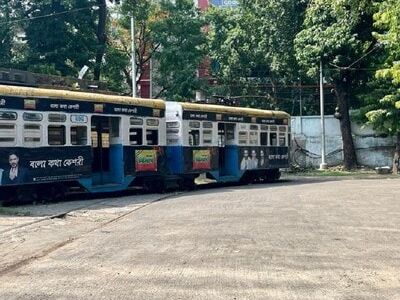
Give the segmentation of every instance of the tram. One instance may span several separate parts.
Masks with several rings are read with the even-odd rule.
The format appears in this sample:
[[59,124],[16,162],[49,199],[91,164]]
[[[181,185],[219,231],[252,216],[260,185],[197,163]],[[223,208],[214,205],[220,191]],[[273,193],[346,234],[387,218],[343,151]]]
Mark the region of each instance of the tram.
[[39,193],[38,197],[54,197],[68,187],[78,185],[90,193],[123,191],[137,182],[144,184],[151,182],[158,182],[164,171],[164,149],[166,145],[165,133],[165,102],[161,100],[144,99],[70,91],[0,85],[0,156],[1,194],[12,196],[19,193],[32,194],[32,189]]
[[16,201],[31,198],[48,199],[61,198],[69,189],[80,189],[91,193],[123,191],[134,186],[139,186],[160,191],[172,184],[185,187],[193,187],[195,178],[202,174],[219,182],[249,182],[257,180],[275,180],[279,178],[279,169],[288,167],[290,134],[289,115],[283,112],[200,104],[172,102],[154,99],[143,99],[112,95],[62,90],[0,85],[0,198]]
[[170,172],[176,174],[181,174],[189,185],[193,185],[194,179],[202,173],[206,173],[207,177],[218,182],[240,182],[248,183],[254,181],[272,181],[280,178],[280,169],[289,167],[289,150],[290,136],[289,115],[285,112],[202,104],[171,102],[166,102],[166,118],[167,158],[171,165]]

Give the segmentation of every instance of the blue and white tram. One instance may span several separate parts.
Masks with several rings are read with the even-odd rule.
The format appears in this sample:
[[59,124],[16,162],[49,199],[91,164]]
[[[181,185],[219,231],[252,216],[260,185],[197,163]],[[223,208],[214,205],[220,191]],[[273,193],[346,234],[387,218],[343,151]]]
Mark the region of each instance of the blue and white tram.
[[161,100],[135,99],[128,97],[106,95],[60,90],[55,90],[10,86],[0,86],[0,190],[2,195],[14,196],[28,187],[39,193],[56,193],[63,190],[63,187],[77,184],[90,192],[106,192],[123,190],[136,183],[147,184],[160,181],[166,169],[164,155],[166,143],[165,133],[165,102]]
[[190,185],[200,173],[206,173],[209,178],[213,178],[219,182],[249,182],[257,180],[271,181],[279,179],[280,173],[279,169],[289,167],[289,149],[290,137],[289,114],[279,111],[269,111],[247,108],[242,108],[202,104],[167,102],[166,111],[167,159],[170,173],[177,174],[185,178]]

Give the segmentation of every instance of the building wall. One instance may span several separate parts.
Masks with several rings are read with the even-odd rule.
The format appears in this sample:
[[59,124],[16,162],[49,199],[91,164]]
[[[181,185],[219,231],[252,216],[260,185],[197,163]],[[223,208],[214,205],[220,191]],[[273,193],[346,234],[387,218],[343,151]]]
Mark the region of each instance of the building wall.
[[[305,117],[292,117],[291,121],[292,131],[292,163],[297,164],[302,167],[318,167],[321,162],[321,125],[319,116],[307,116]],[[356,149],[357,158],[359,165],[371,167],[386,166],[391,166],[394,152],[395,141],[393,137],[381,137],[369,127],[364,127],[353,122],[352,127],[353,137]],[[326,136],[325,140],[326,148],[326,161],[329,166],[341,165],[343,158],[343,147],[340,129],[339,121],[332,116],[325,116],[325,130]]]

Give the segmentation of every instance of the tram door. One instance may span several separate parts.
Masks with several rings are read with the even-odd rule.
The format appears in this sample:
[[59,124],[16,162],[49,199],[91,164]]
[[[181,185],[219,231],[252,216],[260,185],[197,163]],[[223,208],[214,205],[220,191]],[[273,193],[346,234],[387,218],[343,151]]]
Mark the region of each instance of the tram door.
[[116,117],[92,116],[91,123],[91,132],[92,150],[93,160],[92,164],[93,184],[98,185],[113,183],[117,183],[115,178],[119,176],[114,171],[118,166],[114,164],[115,151],[113,146],[116,142],[115,137],[119,137],[119,128],[120,118]]
[[218,135],[219,157],[219,163],[220,175],[234,175],[235,162],[234,153],[232,147],[231,147],[234,143],[234,139],[235,125],[237,124],[231,123],[218,123]]

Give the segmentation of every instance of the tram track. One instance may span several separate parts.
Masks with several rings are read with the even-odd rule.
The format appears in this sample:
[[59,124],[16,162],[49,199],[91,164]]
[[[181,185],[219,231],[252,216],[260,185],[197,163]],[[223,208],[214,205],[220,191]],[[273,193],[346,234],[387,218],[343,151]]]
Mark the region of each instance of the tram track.
[[[0,269],[0,276],[3,276],[35,261],[45,257],[57,250],[79,239],[84,238],[84,236],[101,229],[126,217],[137,211],[163,200],[173,197],[180,196],[186,192],[180,192],[161,196],[147,202],[142,205],[133,207],[133,208],[106,221],[98,225],[69,237],[52,243],[46,247],[44,247],[35,251],[31,255],[26,255]],[[4,237],[4,232],[9,234],[14,230],[16,230],[43,222],[66,217],[73,212],[110,201],[103,199],[92,203],[60,213],[27,223],[0,232]]]

